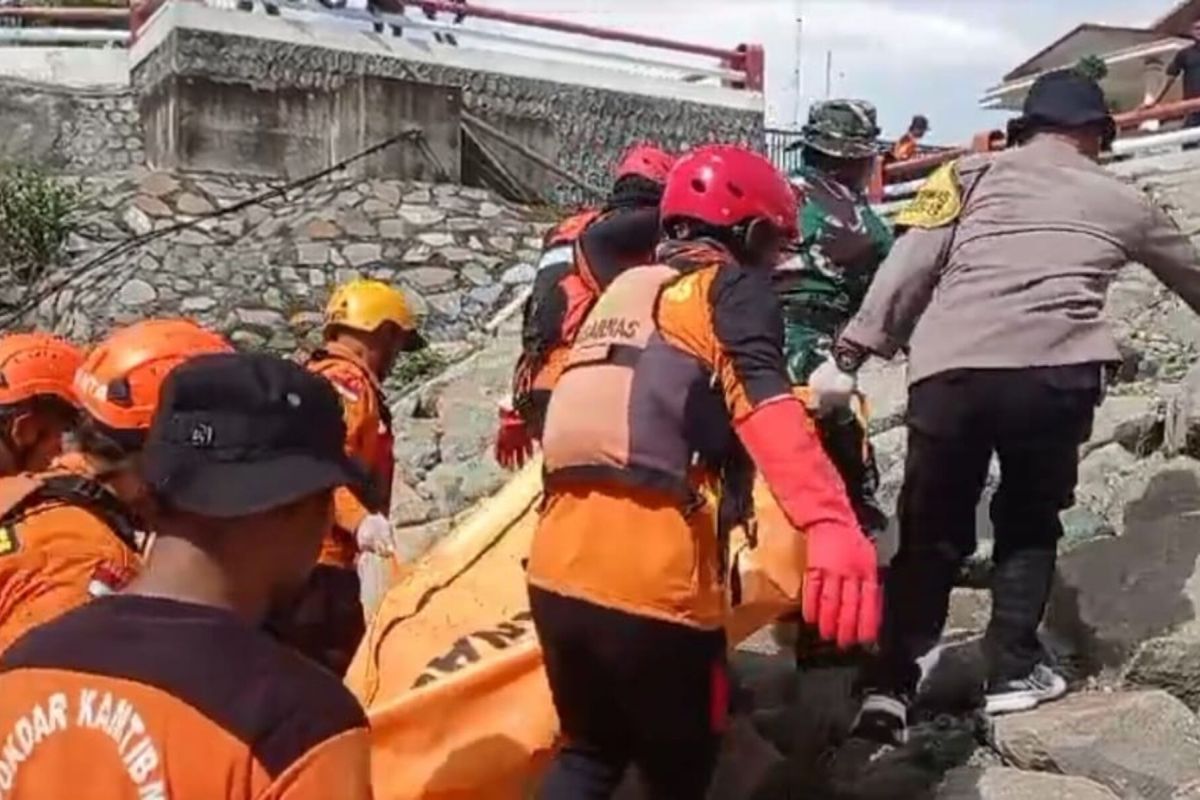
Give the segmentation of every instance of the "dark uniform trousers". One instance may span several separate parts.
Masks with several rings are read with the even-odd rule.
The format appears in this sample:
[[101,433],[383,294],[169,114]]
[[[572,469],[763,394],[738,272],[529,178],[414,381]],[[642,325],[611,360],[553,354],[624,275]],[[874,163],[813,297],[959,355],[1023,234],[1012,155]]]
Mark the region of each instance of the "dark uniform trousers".
[[992,616],[984,641],[989,683],[1023,678],[1043,655],[1036,635],[1050,591],[1062,529],[1058,513],[1073,504],[1079,446],[1088,438],[1103,385],[1100,364],[1022,369],[960,370],[935,375],[911,386],[908,411],[908,441],[904,483],[899,502],[900,548],[887,573],[880,652],[865,674],[867,689],[913,695],[920,675],[916,660],[938,643],[947,615],[949,598],[958,569],[976,547],[975,510],[985,485],[993,452],[998,458],[1002,477],[989,510],[995,533]]
[[539,800],[606,800],[614,794],[629,764],[638,766],[647,796],[653,800],[703,800],[714,770],[729,704],[724,631],[708,631],[620,612],[530,586],[531,609],[542,646],[545,665],[566,743],[542,783]]

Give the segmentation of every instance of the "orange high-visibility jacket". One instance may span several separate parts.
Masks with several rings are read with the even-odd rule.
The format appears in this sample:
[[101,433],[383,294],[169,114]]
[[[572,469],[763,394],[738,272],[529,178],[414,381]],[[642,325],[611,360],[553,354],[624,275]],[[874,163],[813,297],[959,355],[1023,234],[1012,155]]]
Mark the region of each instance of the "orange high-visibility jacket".
[[92,479],[92,471],[85,457],[74,453],[61,456],[46,473],[0,478],[0,653],[31,628],[40,625],[100,595],[119,589],[140,570],[142,542],[131,518],[116,498]]
[[362,519],[370,513],[387,513],[390,507],[391,487],[394,473],[393,436],[391,416],[379,380],[367,366],[348,348],[331,342],[315,353],[306,366],[309,370],[326,378],[337,391],[341,400],[347,433],[346,450],[371,470],[379,503],[376,508],[368,508],[347,489],[339,488],[335,493],[335,525],[323,543],[318,563],[353,569],[358,551],[354,533]]
[[361,708],[333,675],[281,645],[231,611],[156,597],[116,595],[98,599],[31,632],[0,657],[0,739],[6,743],[0,761],[0,791],[5,800],[80,797],[109,800],[166,800],[170,798],[225,798],[229,800],[370,800],[367,728]]

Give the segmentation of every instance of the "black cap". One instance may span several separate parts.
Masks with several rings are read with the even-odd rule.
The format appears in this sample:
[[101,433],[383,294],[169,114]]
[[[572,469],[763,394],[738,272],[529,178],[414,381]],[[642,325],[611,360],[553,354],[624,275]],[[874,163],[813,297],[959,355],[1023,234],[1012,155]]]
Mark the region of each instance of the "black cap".
[[204,354],[185,362],[167,376],[143,453],[142,477],[158,496],[172,507],[200,515],[221,518],[245,516],[273,509],[326,489],[344,485],[363,496],[371,484],[365,470],[345,454],[345,427],[337,393],[326,380],[289,361],[267,354]]
[[928,131],[929,127],[929,120],[925,115],[917,114],[912,119],[910,125],[910,129],[915,129]]
[[1023,117],[1027,125],[1045,124],[1071,128],[1112,121],[1103,90],[1096,82],[1074,71],[1063,70],[1045,74],[1035,81],[1024,102]]

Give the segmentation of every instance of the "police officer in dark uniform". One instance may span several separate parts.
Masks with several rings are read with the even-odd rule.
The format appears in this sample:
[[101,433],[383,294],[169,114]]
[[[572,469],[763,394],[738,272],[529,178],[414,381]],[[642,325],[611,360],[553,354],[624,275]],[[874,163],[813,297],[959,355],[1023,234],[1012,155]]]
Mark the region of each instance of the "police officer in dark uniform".
[[907,708],[920,676],[916,661],[940,639],[956,570],[975,547],[974,515],[993,453],[998,456],[1002,478],[991,507],[995,538],[992,617],[983,643],[988,666],[987,707],[991,714],[1027,709],[1065,693],[1065,680],[1047,665],[1036,634],[1051,587],[1061,526],[1058,513],[1073,503],[1079,445],[1089,436],[1106,366],[1119,360],[1117,346],[1102,315],[1107,287],[1129,260],[1142,263],[1195,310],[1200,310],[1200,274],[1195,251],[1173,222],[1140,192],[1096,163],[1116,132],[1101,89],[1084,76],[1061,71],[1038,79],[1010,132],[1011,150],[966,157],[935,172],[896,223],[908,227],[877,274],[862,307],[835,344],[833,357],[814,372],[809,387],[826,403],[846,402],[855,386],[854,373],[870,353],[889,358],[905,346],[909,353],[908,449],[899,508],[900,547],[888,573],[879,656],[867,672],[867,693],[855,735],[893,744],[904,740]]

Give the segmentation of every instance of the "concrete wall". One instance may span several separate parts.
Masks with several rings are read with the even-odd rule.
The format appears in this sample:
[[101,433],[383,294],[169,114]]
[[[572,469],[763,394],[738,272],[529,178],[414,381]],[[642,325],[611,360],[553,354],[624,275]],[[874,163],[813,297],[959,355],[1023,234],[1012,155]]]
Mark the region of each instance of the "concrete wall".
[[460,176],[460,94],[455,88],[368,76],[350,76],[331,90],[319,91],[293,87],[261,88],[252,84],[217,81],[205,75],[169,75],[145,88],[139,103],[147,139],[146,156],[148,167],[295,179],[327,168],[411,127],[421,140],[394,145],[350,166],[350,175],[434,181],[457,181]]
[[16,47],[0,47],[0,78],[24,80],[78,89],[103,87],[119,89],[127,88],[129,84],[129,50],[117,48],[20,46]]
[[[460,88],[464,108],[550,157],[567,170],[602,188],[609,183],[608,171],[620,152],[632,141],[652,139],[674,147],[715,140],[763,143],[763,100],[760,94],[649,77],[587,65],[574,65],[506,54],[447,47],[326,25],[229,12],[181,3],[168,4],[149,22],[132,52],[134,85],[150,95],[171,78],[199,78],[287,96],[296,91],[335,93],[358,76],[398,79]],[[509,170],[547,189],[558,201],[575,202],[586,198],[578,189],[496,144],[495,151],[505,153]]]

